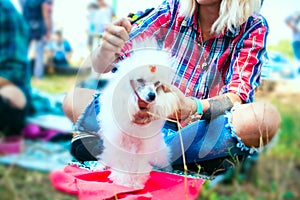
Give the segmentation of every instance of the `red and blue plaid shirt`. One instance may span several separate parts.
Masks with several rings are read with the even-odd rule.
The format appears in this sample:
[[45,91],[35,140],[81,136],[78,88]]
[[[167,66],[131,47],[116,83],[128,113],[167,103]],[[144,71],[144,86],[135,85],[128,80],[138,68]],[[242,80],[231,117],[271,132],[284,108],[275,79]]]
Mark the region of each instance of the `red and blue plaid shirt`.
[[250,16],[246,22],[239,27],[234,27],[233,30],[225,30],[224,34],[216,35],[205,41],[202,41],[201,32],[197,19],[198,11],[191,17],[185,17],[179,12],[180,4],[180,0],[165,0],[159,7],[152,12],[137,26],[136,25],[130,34],[130,39],[123,49],[124,56],[132,49],[132,41],[137,40],[154,37],[162,49],[169,49],[176,58],[178,63],[175,68],[177,76],[173,83],[187,96],[194,96],[203,99],[213,97],[224,93],[231,92],[239,95],[244,102],[253,102],[255,88],[260,84],[261,69],[266,51],[266,39],[268,32],[268,26],[266,21],[261,15],[257,14]]

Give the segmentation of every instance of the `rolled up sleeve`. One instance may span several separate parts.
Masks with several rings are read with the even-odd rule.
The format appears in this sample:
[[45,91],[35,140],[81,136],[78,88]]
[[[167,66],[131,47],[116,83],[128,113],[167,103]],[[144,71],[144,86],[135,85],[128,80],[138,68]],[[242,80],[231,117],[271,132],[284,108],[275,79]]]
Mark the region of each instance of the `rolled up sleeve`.
[[229,83],[225,87],[225,91],[234,93],[240,96],[243,102],[247,103],[254,101],[253,96],[255,90],[260,84],[261,71],[263,62],[266,55],[266,40],[268,33],[268,27],[267,23],[263,20],[258,20],[253,22],[254,24],[248,26],[252,26],[251,27],[241,40],[237,44],[231,60],[229,71],[226,82]]

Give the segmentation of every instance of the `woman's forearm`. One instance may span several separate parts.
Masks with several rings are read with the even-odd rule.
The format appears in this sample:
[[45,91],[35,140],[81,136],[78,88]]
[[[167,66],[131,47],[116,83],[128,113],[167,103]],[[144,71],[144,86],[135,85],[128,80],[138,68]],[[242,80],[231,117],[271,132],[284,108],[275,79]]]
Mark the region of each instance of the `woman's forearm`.
[[98,47],[92,54],[91,56],[92,64],[93,69],[98,73],[106,73],[112,70],[114,66],[114,64],[117,58],[113,52],[103,52],[101,49],[101,47]]
[[242,103],[242,101],[240,97],[236,94],[232,93],[227,93],[222,95],[207,99],[201,101],[203,106],[203,114],[202,119],[205,119],[210,120],[216,117],[225,113],[225,111],[229,110],[233,107],[235,103]]

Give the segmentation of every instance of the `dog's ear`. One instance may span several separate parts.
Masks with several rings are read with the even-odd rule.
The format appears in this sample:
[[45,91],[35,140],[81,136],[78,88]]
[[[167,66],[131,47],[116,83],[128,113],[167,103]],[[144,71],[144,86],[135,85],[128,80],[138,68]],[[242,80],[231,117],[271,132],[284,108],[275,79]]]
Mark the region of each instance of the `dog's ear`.
[[165,93],[166,93],[165,89],[167,88],[163,85],[165,84],[163,84],[159,81],[155,82],[154,84],[156,91],[161,90]]
[[168,87],[164,84],[160,84],[161,89],[162,87],[163,92],[167,93],[172,91],[170,89],[169,87]]
[[136,88],[136,84],[134,80],[132,78],[130,81],[130,84],[133,90],[137,89]]

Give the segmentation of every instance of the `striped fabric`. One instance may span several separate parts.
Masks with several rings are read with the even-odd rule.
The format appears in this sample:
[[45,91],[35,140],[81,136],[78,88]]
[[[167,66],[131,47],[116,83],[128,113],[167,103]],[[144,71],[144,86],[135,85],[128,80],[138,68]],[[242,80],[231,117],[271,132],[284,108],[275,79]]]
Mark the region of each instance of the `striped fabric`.
[[47,30],[47,29],[43,15],[43,8],[42,10],[43,4],[50,4],[53,2],[50,0],[27,0],[24,2],[23,9],[23,14],[26,21],[29,25],[30,29],[30,39],[34,39],[39,40],[46,34]]
[[25,91],[29,91],[30,87],[30,73],[28,64],[27,53],[29,41],[29,31],[23,18],[20,13],[17,12],[15,8],[9,0],[1,0],[0,3],[0,77],[8,80],[19,87]]
[[177,61],[176,70],[177,76],[173,83],[187,96],[194,96],[203,99],[213,97],[217,95],[229,92],[238,94],[244,102],[252,102],[254,99],[254,93],[255,89],[260,83],[261,68],[266,52],[266,39],[268,32],[268,26],[266,20],[259,14],[252,15],[241,27],[234,27],[233,31],[227,30],[222,34],[213,36],[206,41],[202,41],[201,32],[197,20],[198,11],[191,17],[185,17],[179,12],[180,4],[180,0],[166,0],[139,24],[135,26],[130,34],[130,39],[122,50],[121,57],[125,58],[132,49],[132,45],[133,41],[141,41],[147,38],[154,38],[162,49],[170,51]]

